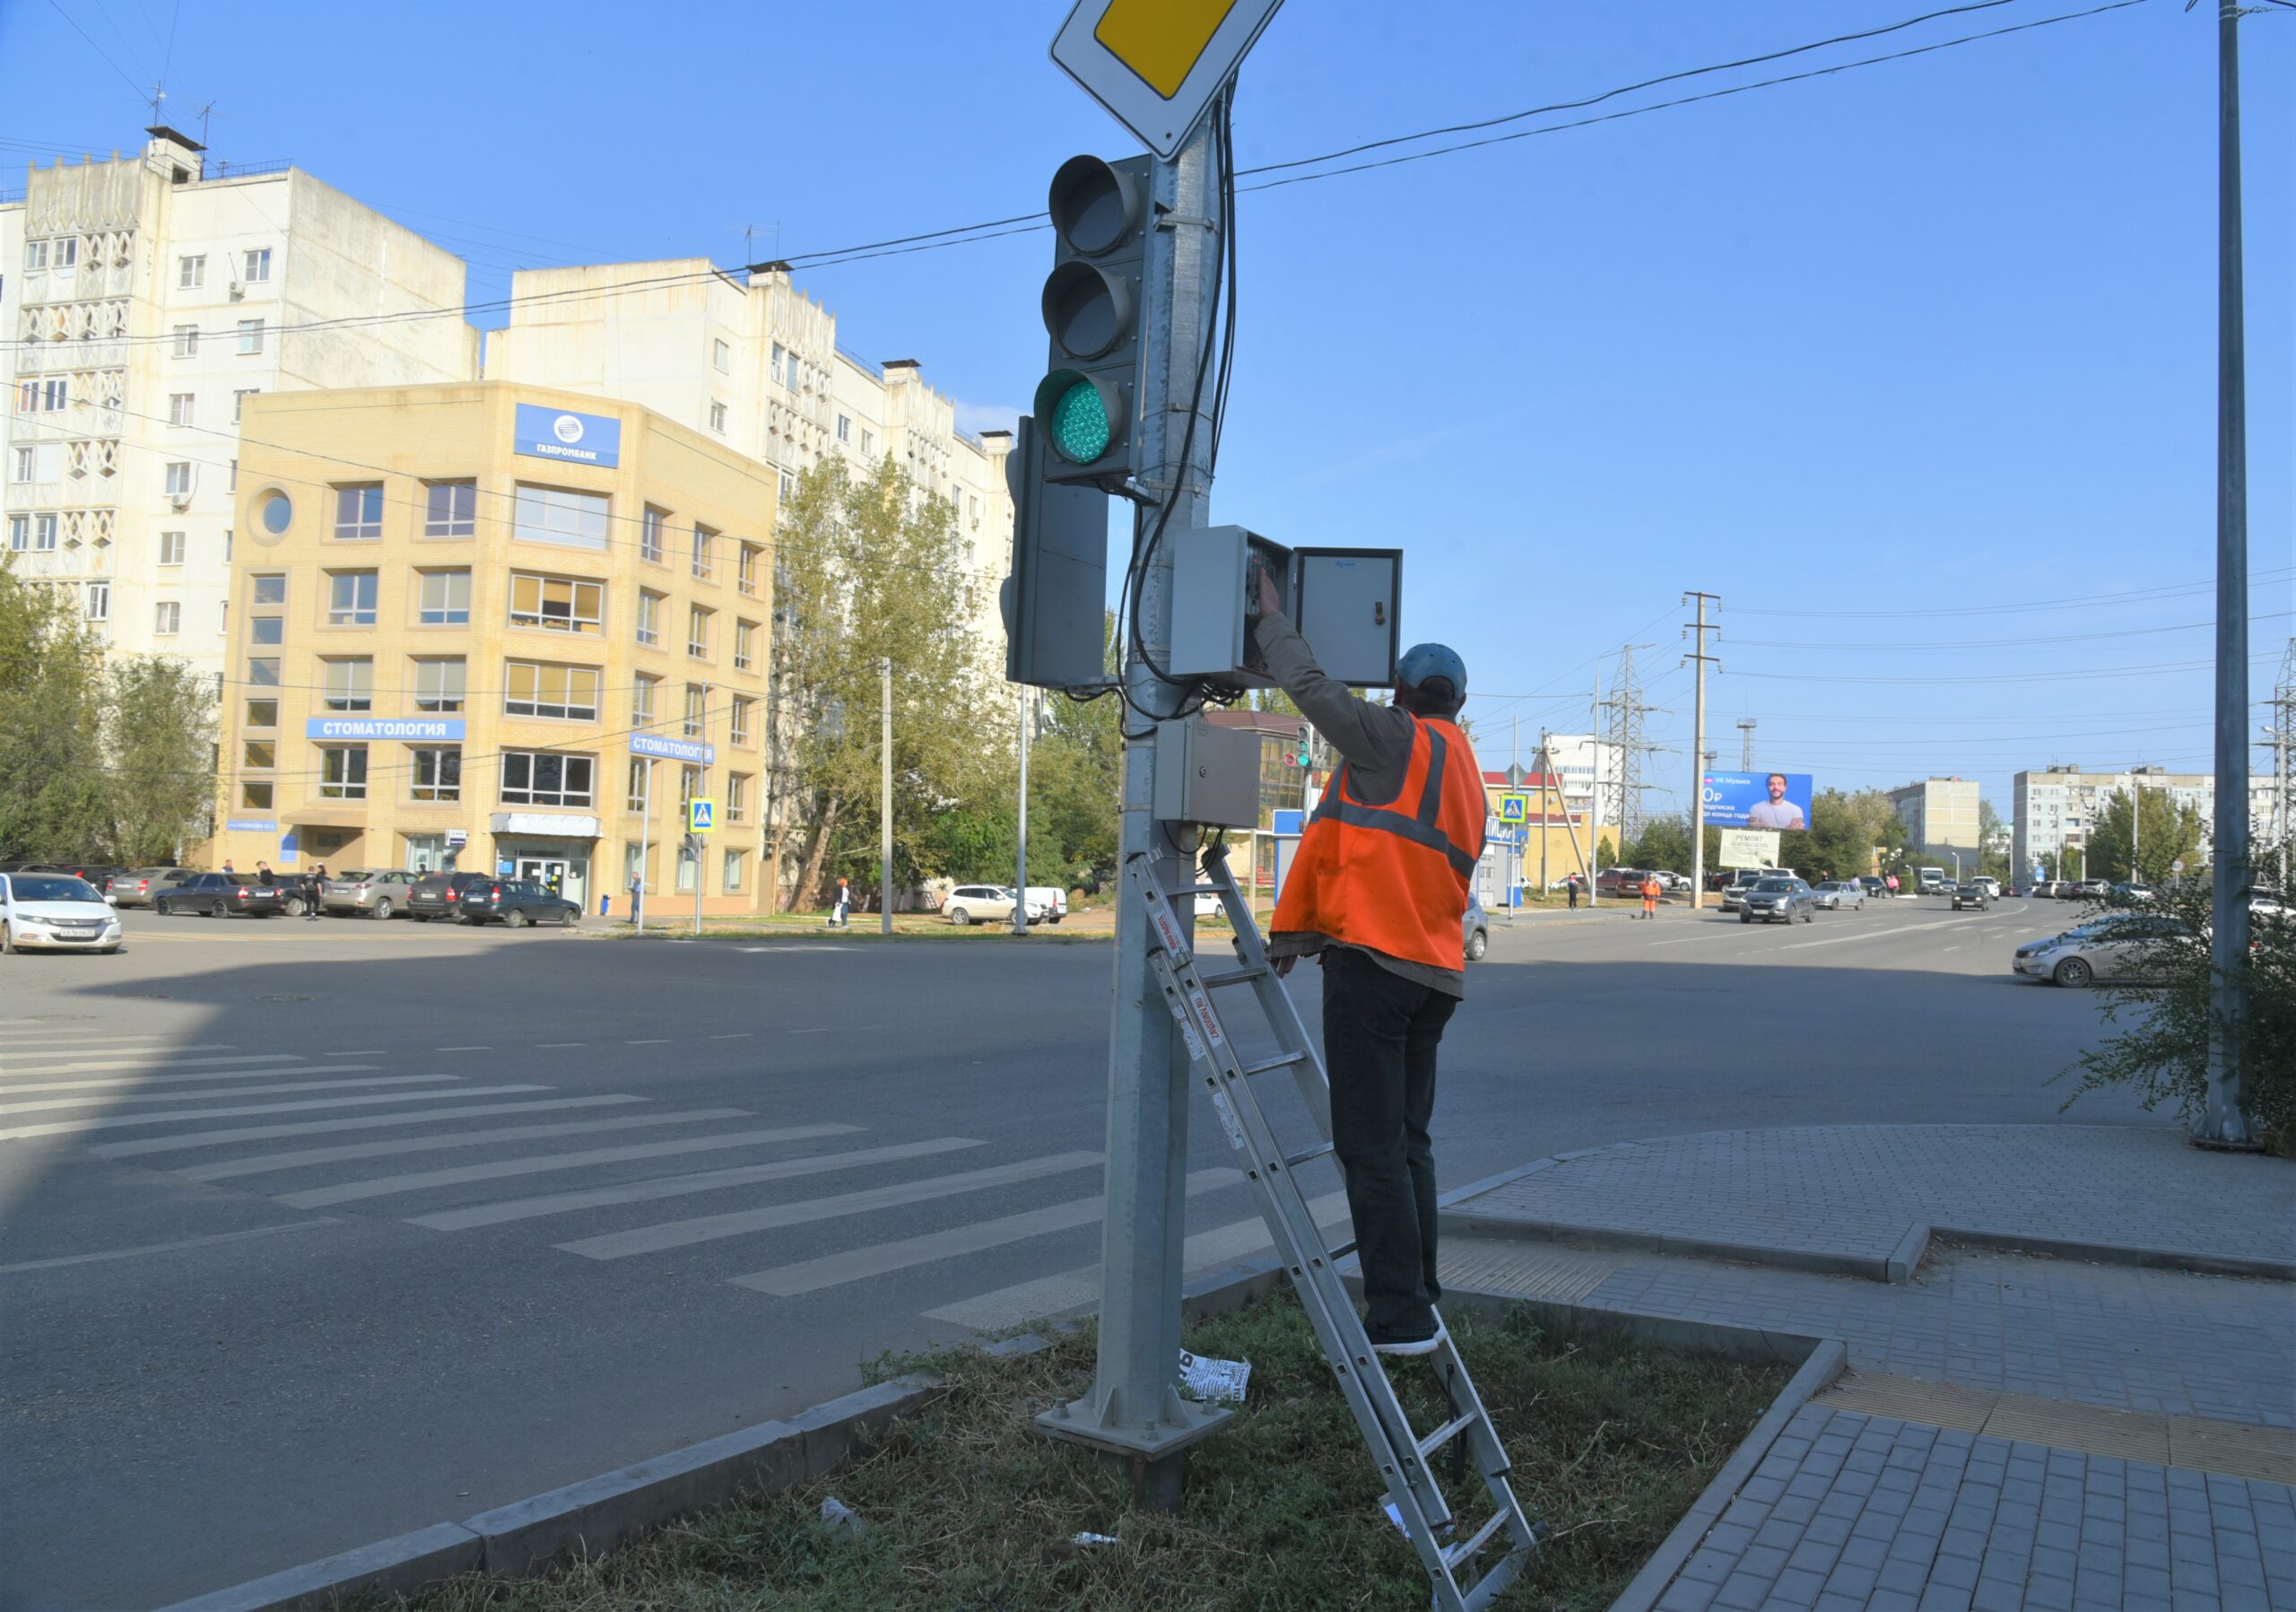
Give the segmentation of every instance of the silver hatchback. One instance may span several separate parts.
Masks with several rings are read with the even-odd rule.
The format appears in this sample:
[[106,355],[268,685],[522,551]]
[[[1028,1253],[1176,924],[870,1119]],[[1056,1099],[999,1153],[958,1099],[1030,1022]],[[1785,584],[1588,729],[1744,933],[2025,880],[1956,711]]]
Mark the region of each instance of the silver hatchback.
[[1805,922],[1813,922],[1819,904],[1810,886],[1798,877],[1774,877],[1762,879],[1744,892],[1740,916],[1742,923],[1783,921],[1790,924],[1797,918]]
[[386,919],[407,911],[408,895],[418,874],[400,869],[352,870],[329,876],[323,904],[326,911]]

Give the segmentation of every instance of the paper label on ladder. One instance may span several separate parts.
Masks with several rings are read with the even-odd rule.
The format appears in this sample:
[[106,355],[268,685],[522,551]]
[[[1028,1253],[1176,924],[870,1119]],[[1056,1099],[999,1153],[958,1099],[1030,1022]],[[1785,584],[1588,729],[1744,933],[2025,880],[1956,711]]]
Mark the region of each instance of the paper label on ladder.
[[1168,1006],[1183,1037],[1192,1060],[1205,1061],[1206,1056],[1205,1046],[1178,1000],[1168,993],[1167,998]]
[[1190,953],[1171,914],[1168,902],[1153,902],[1149,904],[1150,917],[1156,928],[1164,949],[1176,960],[1187,960]]
[[1233,1148],[1239,1152],[1246,1151],[1247,1145],[1241,1128],[1224,1093],[1215,1088],[1211,1093],[1212,1101],[1219,1118]]
[[1191,986],[1188,991],[1188,998],[1196,1011],[1204,1028],[1205,1037],[1215,1048],[1225,1044],[1224,1033],[1205,990],[1199,986]]

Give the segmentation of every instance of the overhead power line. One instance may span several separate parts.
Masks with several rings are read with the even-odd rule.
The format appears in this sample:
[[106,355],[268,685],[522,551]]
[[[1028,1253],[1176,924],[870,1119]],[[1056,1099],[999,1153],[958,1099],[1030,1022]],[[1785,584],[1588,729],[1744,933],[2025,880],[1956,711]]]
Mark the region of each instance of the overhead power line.
[[[2052,644],[2119,639],[2143,635],[2213,629],[2214,620],[2170,625],[2127,628],[2089,633],[1973,640],[1945,640],[1887,643],[1851,641],[1828,642],[1736,639],[1727,640],[1732,649],[1769,648],[1824,651],[1947,651],[1979,649],[2034,647]],[[2287,618],[2292,611],[2262,613],[2249,617],[2250,624]]]

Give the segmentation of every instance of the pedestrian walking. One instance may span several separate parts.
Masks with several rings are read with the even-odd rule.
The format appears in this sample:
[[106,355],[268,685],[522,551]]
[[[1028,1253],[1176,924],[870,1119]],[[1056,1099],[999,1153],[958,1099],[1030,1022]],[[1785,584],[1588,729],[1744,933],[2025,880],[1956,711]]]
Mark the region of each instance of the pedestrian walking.
[[833,899],[832,911],[829,927],[850,928],[851,893],[848,878],[839,876]]
[[1566,878],[1566,886],[1569,910],[1575,912],[1578,907],[1580,888],[1578,876],[1572,874]]
[[1309,820],[1270,927],[1268,954],[1276,974],[1287,974],[1302,955],[1318,955],[1324,973],[1323,1021],[1335,1150],[1341,1164],[1362,1273],[1368,1339],[1382,1354],[1426,1355],[1440,1342],[1436,1175],[1430,1137],[1440,1038],[1465,993],[1464,919],[1472,876],[1483,849],[1486,805],[1479,764],[1457,717],[1468,688],[1462,658],[1443,644],[1417,644],[1399,660],[1392,705],[1370,704],[1323,674],[1263,574],[1255,633],[1265,667],[1343,760]]
[[322,905],[326,888],[326,869],[322,862],[317,866],[303,882],[303,896],[306,906],[306,921],[317,921],[322,915]]
[[[274,875],[265,860],[259,859],[256,869],[255,881],[258,886],[272,887],[275,884]],[[230,865],[227,861],[224,871],[228,874],[231,871]]]
[[1655,918],[1663,888],[1655,873],[1647,873],[1640,885],[1642,910],[1641,916],[1647,919]]
[[221,871],[229,878],[236,878],[237,876],[232,862],[227,858],[222,863]]

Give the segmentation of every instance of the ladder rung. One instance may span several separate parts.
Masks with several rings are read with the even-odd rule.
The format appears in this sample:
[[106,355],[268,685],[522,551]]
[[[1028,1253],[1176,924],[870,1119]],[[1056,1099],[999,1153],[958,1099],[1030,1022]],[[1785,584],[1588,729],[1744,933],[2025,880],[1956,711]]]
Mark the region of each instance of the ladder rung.
[[1443,1558],[1447,1567],[1455,1568],[1480,1553],[1509,1519],[1509,1512],[1503,1507],[1493,1512],[1490,1519],[1465,1543],[1445,1549]]
[[1304,1050],[1283,1054],[1241,1067],[1239,1073],[1245,1078],[1294,1065],[1306,1060],[1309,1054]]
[[1481,1414],[1479,1409],[1462,1414],[1438,1429],[1416,1445],[1420,1454],[1423,1459],[1442,1448],[1451,1440],[1478,1419]]
[[1225,894],[1226,886],[1217,884],[1196,884],[1179,888],[1170,893],[1174,895],[1215,894]]
[[1326,1143],[1284,1156],[1283,1163],[1286,1167],[1296,1169],[1299,1165],[1328,1156],[1335,1152],[1334,1144]]
[[1198,976],[1200,983],[1209,989],[1254,980],[1266,976],[1269,971],[1265,965],[1253,965],[1239,969],[1213,973],[1202,973]]
[[1328,1262],[1335,1262],[1352,1255],[1356,1251],[1358,1244],[1352,1240],[1333,1246],[1326,1250],[1326,1258]]

